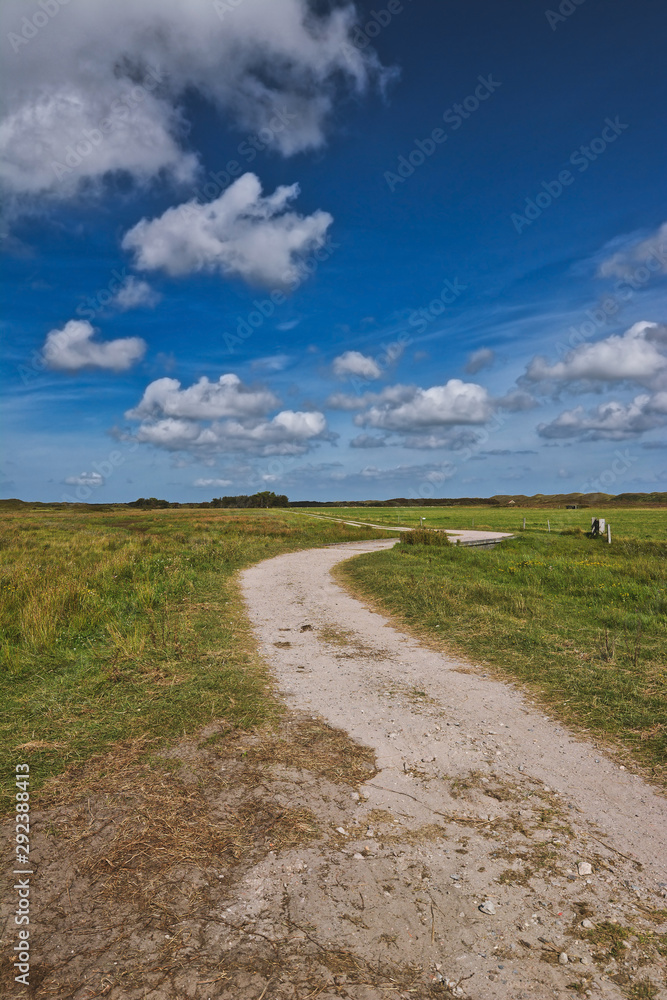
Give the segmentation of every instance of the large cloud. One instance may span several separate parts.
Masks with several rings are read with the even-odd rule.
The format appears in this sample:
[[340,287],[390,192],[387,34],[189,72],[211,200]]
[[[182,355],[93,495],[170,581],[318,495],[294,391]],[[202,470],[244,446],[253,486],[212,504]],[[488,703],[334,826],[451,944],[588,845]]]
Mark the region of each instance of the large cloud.
[[632,278],[640,268],[647,268],[654,271],[667,271],[667,223],[663,223],[653,234],[646,238],[632,243],[603,260],[599,267],[598,273],[600,277],[607,277]]
[[652,396],[648,394],[637,395],[631,402],[626,404],[616,401],[606,402],[588,411],[581,406],[565,411],[549,424],[539,424],[538,434],[547,439],[626,440],[667,424],[667,392],[660,392]]
[[527,368],[525,379],[533,383],[542,381],[603,383],[629,381],[648,386],[659,386],[667,372],[667,327],[655,323],[637,322],[621,336],[613,335],[591,344],[582,344],[567,354],[563,360],[552,365],[543,357],[535,357]]
[[55,13],[27,6],[24,0],[3,0],[1,40],[5,78],[0,116],[1,179],[7,189],[16,194],[70,196],[83,184],[97,181],[110,171],[125,171],[141,181],[167,170],[180,182],[192,179],[198,160],[185,146],[184,96],[194,91],[230,117],[239,129],[259,133],[263,143],[287,155],[323,145],[326,122],[341,87],[361,93],[372,81],[386,78],[372,51],[349,44],[356,14],[353,3],[341,2],[325,13],[306,0],[244,0],[240,3],[205,0],[114,0],[108,3],[52,3]]
[[147,344],[141,338],[133,337],[103,342],[92,340],[96,331],[88,321],[70,320],[62,330],[55,329],[49,332],[42,350],[42,356],[49,369],[73,372],[88,368],[104,369],[116,372],[125,371],[144,356]]
[[316,440],[324,437],[328,428],[322,413],[282,410],[269,419],[268,413],[279,405],[278,399],[269,391],[244,386],[235,374],[225,374],[216,383],[204,378],[184,390],[176,379],[161,378],[148,386],[138,406],[126,412],[127,419],[140,421],[138,428],[125,437],[170,451],[186,451],[201,457],[234,452],[250,455],[297,455],[306,452]]
[[288,210],[289,203],[300,193],[297,185],[279,187],[272,195],[263,197],[259,179],[253,173],[245,173],[215,200],[204,205],[194,201],[166,210],[161,217],[151,220],[142,219],[123,238],[123,248],[134,251],[136,267],[143,270],[163,270],[174,277],[200,271],[218,271],[225,276],[238,276],[249,282],[278,288],[291,285],[300,278],[299,262],[302,257],[323,245],[327,230],[333,219],[327,212],[317,211],[306,218]]
[[128,418],[141,420],[157,417],[169,417],[205,420],[227,417],[243,418],[264,415],[279,402],[276,396],[267,389],[253,389],[243,385],[238,376],[230,373],[220,376],[217,382],[210,382],[208,378],[202,377],[193,385],[183,389],[179,380],[167,377],[161,378],[148,385],[139,404],[125,414]]
[[451,379],[445,384],[425,389],[413,387],[410,395],[398,400],[383,398],[355,417],[355,424],[389,431],[412,432],[451,425],[464,424],[482,424],[489,419],[493,411],[493,400],[486,389],[476,383],[466,383],[458,379]]

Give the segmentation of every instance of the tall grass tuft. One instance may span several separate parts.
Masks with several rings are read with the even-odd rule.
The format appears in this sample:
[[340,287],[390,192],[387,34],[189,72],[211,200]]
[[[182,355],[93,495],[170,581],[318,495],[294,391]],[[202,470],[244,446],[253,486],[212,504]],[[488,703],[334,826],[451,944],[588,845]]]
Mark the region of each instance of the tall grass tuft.
[[409,545],[446,546],[451,544],[450,540],[445,531],[441,531],[434,529],[417,528],[409,531],[403,532],[400,537],[401,544]]

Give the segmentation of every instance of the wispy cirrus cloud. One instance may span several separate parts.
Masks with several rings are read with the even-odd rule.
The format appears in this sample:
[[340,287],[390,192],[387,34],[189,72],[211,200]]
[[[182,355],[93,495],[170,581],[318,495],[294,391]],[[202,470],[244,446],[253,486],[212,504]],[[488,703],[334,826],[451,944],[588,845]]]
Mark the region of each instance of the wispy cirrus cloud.
[[667,222],[665,222],[657,230],[647,237],[629,242],[620,250],[615,252],[601,261],[598,270],[598,275],[603,278],[614,277],[624,279],[635,275],[639,267],[647,267],[652,264],[655,271],[667,272]]
[[204,488],[208,489],[212,487],[227,487],[232,484],[232,480],[230,480],[219,478],[198,478],[193,482],[193,486],[197,488]]

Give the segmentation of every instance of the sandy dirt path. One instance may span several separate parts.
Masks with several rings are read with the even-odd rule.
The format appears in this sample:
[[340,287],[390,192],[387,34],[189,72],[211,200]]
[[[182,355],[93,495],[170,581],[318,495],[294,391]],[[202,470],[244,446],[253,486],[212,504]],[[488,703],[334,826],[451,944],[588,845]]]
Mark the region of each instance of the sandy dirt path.
[[[656,933],[665,933],[667,882],[667,801],[658,791],[547,716],[514,686],[485,677],[483,668],[456,660],[419,644],[342,590],[329,572],[341,560],[394,545],[391,540],[345,544],[280,556],[243,571],[241,582],[251,621],[288,707],[322,717],[376,751],[379,773],[350,798],[347,818],[332,833],[327,847],[276,860],[255,875],[237,915],[250,918],[287,891],[293,920],[311,928],[312,938],[324,944],[349,947],[369,961],[419,964],[431,982],[442,982],[443,995],[514,1000],[532,997],[591,995],[595,997],[665,996],[665,963],[653,946]],[[631,993],[647,977],[659,992]]]
[[[469,546],[483,546],[499,542],[503,539],[512,537],[512,533],[470,529],[438,529],[444,531],[454,542]],[[361,522],[303,512],[293,509],[292,513],[299,513],[305,516],[328,520],[335,520],[347,525],[358,527],[368,527],[388,531],[404,532],[414,530],[409,526],[404,526],[387,524],[383,525],[367,522]],[[426,523],[424,527],[430,527]]]

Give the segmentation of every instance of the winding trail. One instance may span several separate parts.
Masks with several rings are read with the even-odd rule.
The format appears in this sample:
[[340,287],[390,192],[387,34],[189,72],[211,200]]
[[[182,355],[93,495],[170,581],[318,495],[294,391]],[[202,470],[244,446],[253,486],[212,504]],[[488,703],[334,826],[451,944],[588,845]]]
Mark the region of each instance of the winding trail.
[[[469,546],[491,547],[506,538],[514,537],[511,533],[470,529],[441,529],[458,544]],[[292,513],[299,513],[303,515],[320,519],[336,521],[347,525],[359,527],[367,527],[387,531],[405,532],[413,530],[412,526],[384,525],[368,522],[361,522],[332,517],[327,515],[319,515],[292,508]]]
[[[337,586],[329,571],[344,559],[393,546],[393,539],[341,544],[279,556],[242,572],[243,594],[261,647],[288,707],[320,716],[376,751],[379,773],[360,790],[342,849],[346,864],[356,864],[368,899],[378,896],[377,908],[350,937],[355,947],[377,958],[382,942],[401,928],[389,956],[436,969],[435,963],[450,962],[452,983],[466,977],[465,996],[503,998],[560,996],[566,984],[580,978],[597,996],[621,998],[624,993],[611,974],[648,975],[654,971],[629,947],[625,964],[611,957],[595,964],[595,950],[580,927],[583,899],[594,923],[610,920],[641,926],[647,909],[664,907],[667,893],[667,801],[657,790],[549,717],[512,684],[489,679],[480,668],[421,645]],[[306,919],[325,935],[336,925],[325,898],[310,896]],[[395,818],[391,837],[375,817],[368,810],[385,810]],[[395,874],[394,888],[386,891],[387,864]],[[420,901],[430,899],[431,915],[424,919]],[[478,910],[490,898],[494,915]],[[567,965],[556,960],[562,951],[568,953]],[[415,879],[414,866],[422,866],[422,877]],[[342,924],[335,940],[345,938]]]

